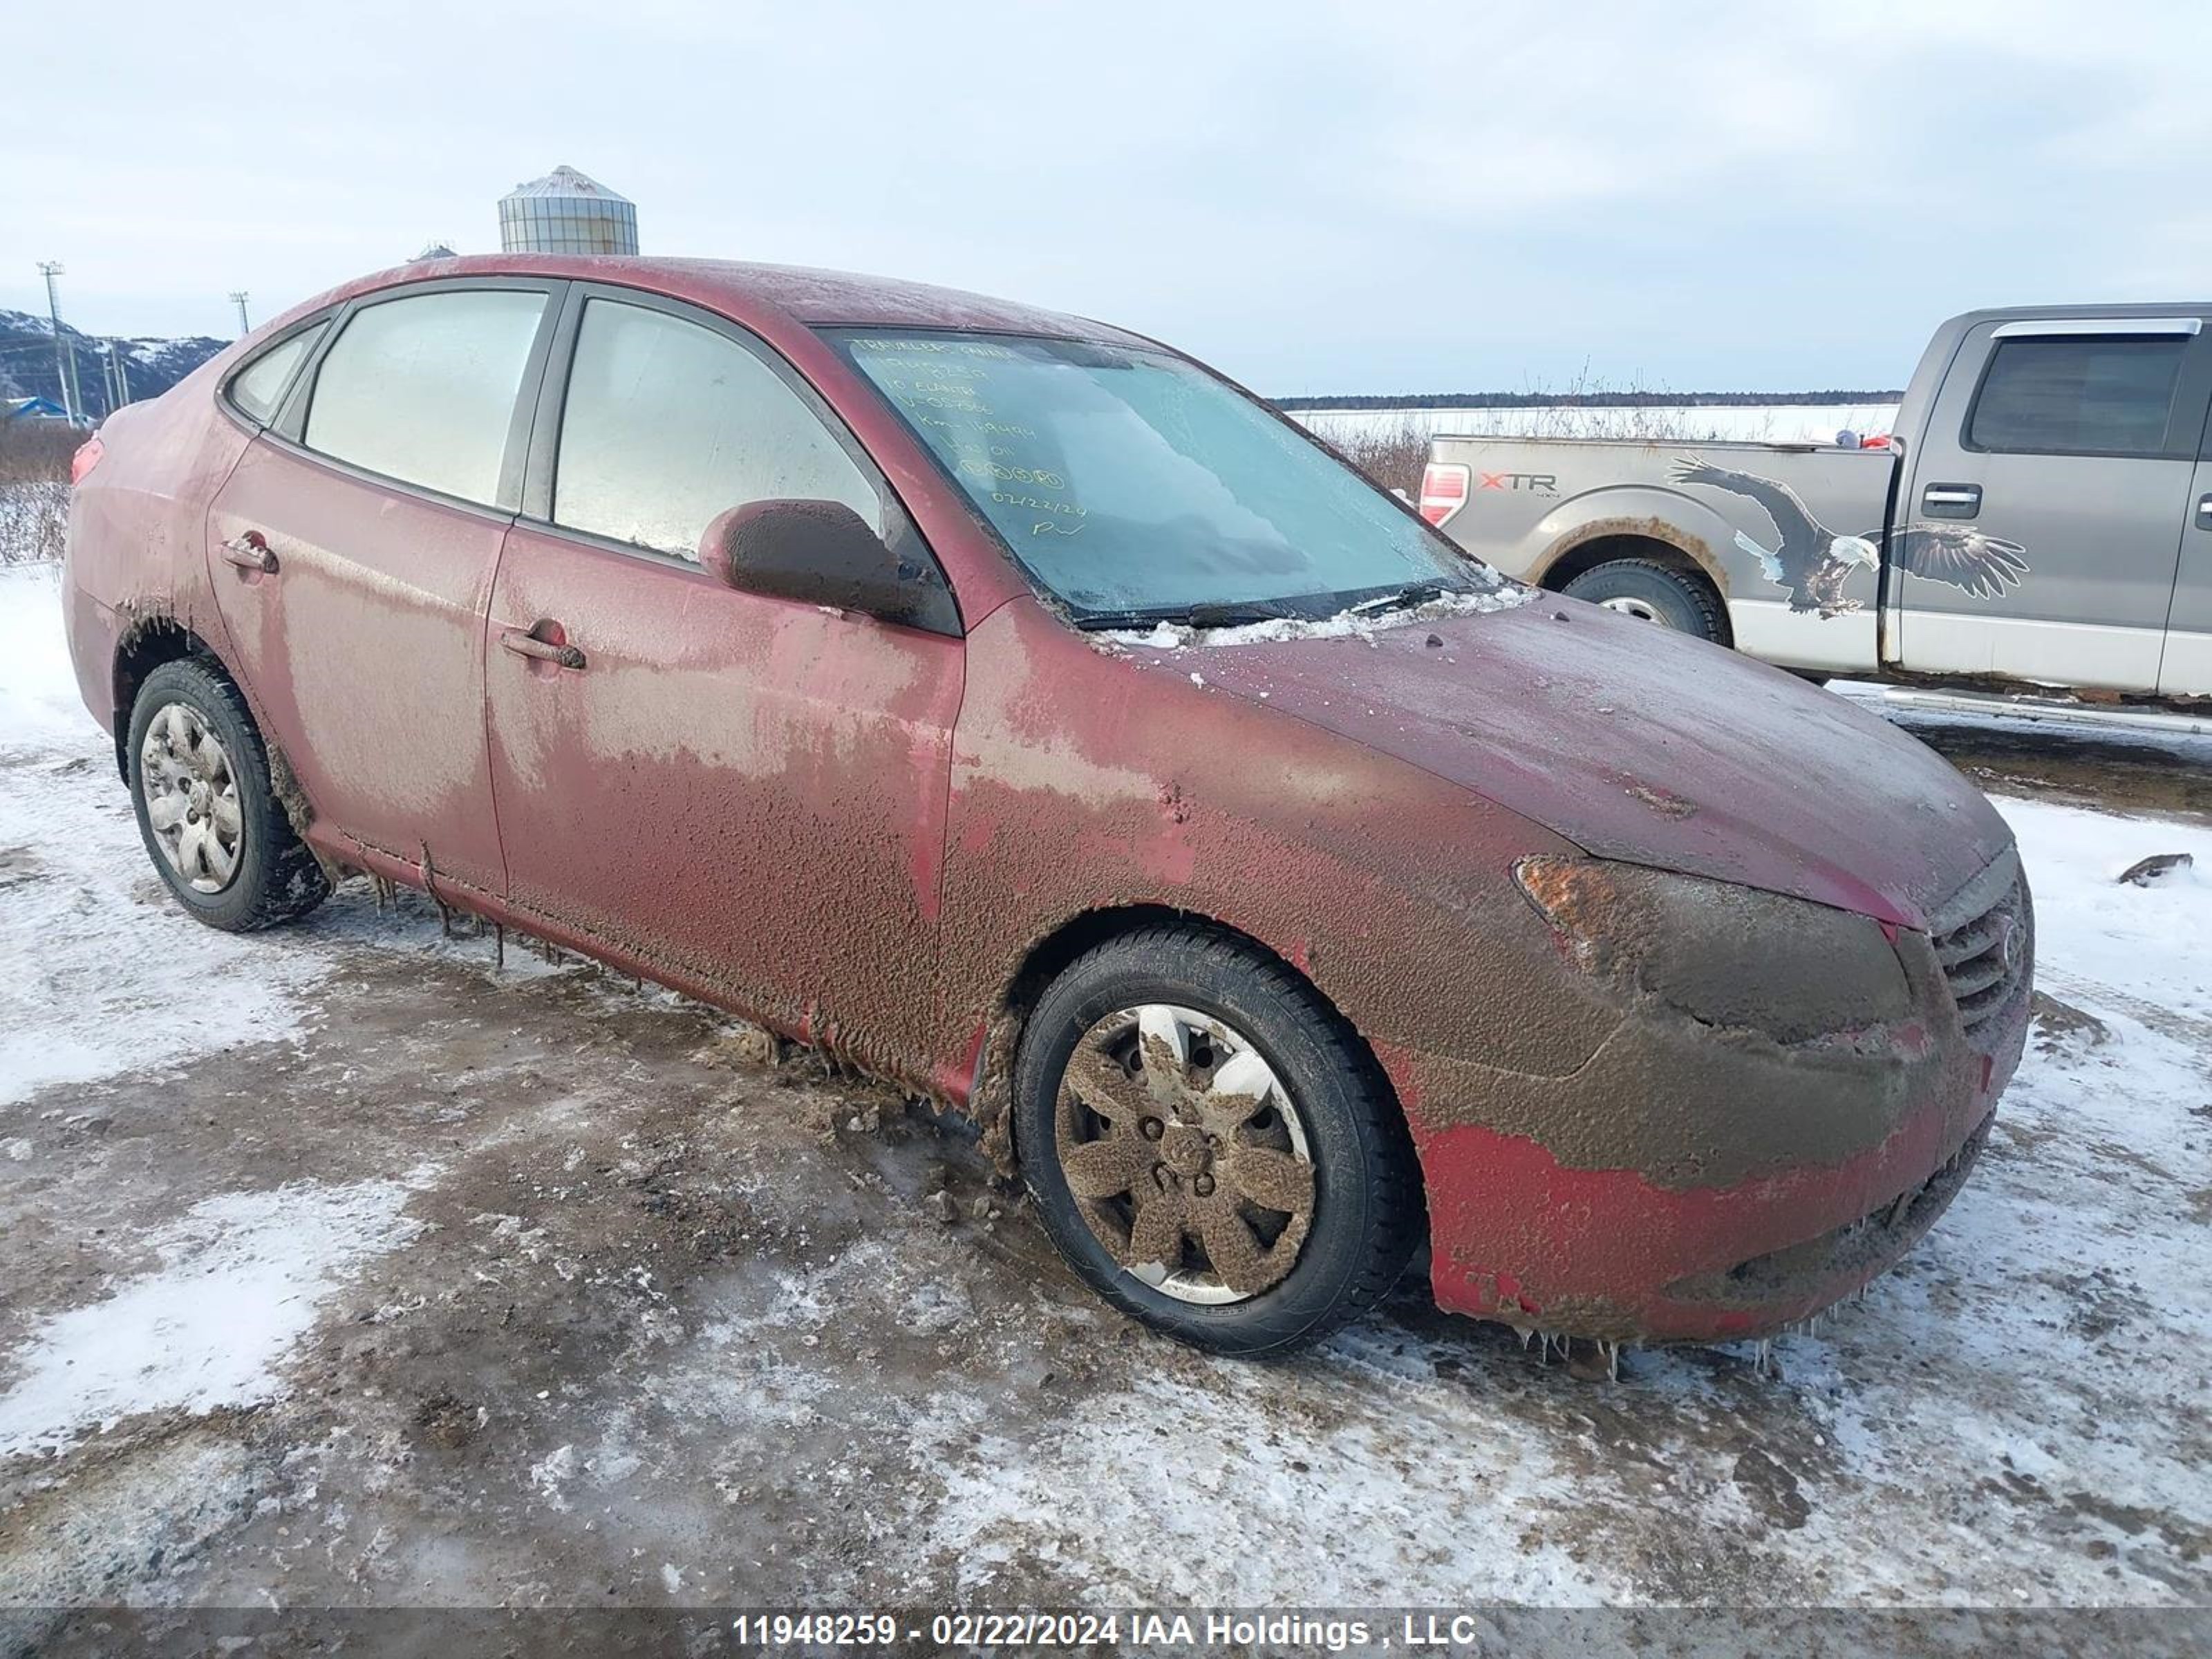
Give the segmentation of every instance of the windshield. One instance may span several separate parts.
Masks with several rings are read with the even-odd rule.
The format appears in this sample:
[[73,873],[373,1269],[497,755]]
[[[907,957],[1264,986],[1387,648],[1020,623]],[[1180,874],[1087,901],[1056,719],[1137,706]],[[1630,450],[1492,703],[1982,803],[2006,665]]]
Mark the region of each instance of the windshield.
[[1260,405],[1194,365],[1166,353],[1054,338],[844,329],[823,331],[902,417],[1032,576],[1090,626],[1165,617],[1228,624],[1273,617],[1323,617],[1352,604],[1419,588],[1421,598],[1483,583],[1476,568],[1340,462]]

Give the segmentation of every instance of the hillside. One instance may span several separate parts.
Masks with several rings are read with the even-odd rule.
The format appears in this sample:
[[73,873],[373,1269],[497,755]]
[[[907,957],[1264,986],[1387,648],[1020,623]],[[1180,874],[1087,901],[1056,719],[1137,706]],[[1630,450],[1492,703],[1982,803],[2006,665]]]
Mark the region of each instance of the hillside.
[[[206,337],[176,338],[101,337],[85,334],[64,322],[63,335],[76,354],[77,383],[88,411],[97,419],[110,411],[106,364],[112,346],[125,368],[131,400],[140,400],[162,392],[231,343]],[[47,318],[0,308],[0,398],[40,396],[62,402],[52,331]]]

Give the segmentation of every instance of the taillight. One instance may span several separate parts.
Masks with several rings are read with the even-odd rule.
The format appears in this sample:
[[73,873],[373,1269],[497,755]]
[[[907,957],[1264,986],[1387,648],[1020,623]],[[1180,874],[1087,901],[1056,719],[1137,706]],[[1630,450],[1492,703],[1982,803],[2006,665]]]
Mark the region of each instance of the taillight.
[[74,452],[70,467],[70,479],[72,486],[81,483],[104,456],[104,446],[99,437],[93,436]]
[[1431,526],[1441,527],[1465,505],[1471,478],[1470,468],[1463,465],[1431,462],[1425,467],[1418,511]]

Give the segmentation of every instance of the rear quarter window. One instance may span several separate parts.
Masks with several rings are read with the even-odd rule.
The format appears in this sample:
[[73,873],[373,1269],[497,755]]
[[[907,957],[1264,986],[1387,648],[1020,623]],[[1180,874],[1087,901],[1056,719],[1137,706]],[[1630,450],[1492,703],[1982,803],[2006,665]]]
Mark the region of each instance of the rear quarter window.
[[238,373],[229,382],[228,394],[232,404],[249,417],[264,424],[271,420],[293,377],[328,325],[325,322],[304,328],[270,348]]
[[548,296],[538,291],[459,289],[383,301],[356,312],[331,345],[318,371],[303,438],[307,447],[366,470],[469,501],[495,503],[518,393]]
[[2188,338],[2176,337],[2023,338],[1998,341],[1968,420],[1968,445],[1982,451],[2068,454],[2154,454],[2164,450],[2176,386]]

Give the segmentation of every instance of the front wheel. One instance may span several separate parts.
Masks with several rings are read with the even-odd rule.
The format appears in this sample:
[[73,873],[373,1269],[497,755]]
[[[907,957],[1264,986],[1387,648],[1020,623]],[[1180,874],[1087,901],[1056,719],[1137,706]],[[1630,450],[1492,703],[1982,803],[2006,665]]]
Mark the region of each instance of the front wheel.
[[1211,1352],[1255,1356],[1285,1352],[1318,1340],[1372,1306],[1401,1273],[1421,1230],[1422,1206],[1410,1142],[1393,1099],[1356,1036],[1302,979],[1239,941],[1199,927],[1167,927],[1125,934],[1085,954],[1049,986],[1025,1029],[1016,1068],[1015,1139],[1026,1182],[1048,1233],[1075,1271],[1109,1303],[1164,1332]]
[[223,931],[254,931],[291,920],[315,908],[331,890],[325,872],[295,833],[276,798],[264,746],[237,689],[198,660],[163,663],[147,676],[133,705],[126,749],[137,817],[149,854],[173,896],[197,918]]

